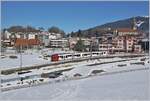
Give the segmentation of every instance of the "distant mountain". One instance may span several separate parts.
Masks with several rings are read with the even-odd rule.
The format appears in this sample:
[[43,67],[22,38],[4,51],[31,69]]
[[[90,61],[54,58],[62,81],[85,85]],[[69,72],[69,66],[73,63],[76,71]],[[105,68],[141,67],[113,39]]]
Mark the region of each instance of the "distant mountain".
[[[133,26],[133,18],[134,20],[133,16],[132,18],[121,20],[109,23],[106,23],[106,24],[95,27],[96,28],[109,28],[110,27],[114,29],[119,28],[132,28]],[[139,17],[135,17],[136,22],[140,21],[138,22],[142,21],[144,22],[139,26],[139,28],[138,29],[142,31],[147,32],[149,31],[149,17],[145,17],[137,16]]]
[[[149,17],[145,16],[136,16],[138,17],[134,17],[126,19],[113,22],[108,23],[98,26],[85,30],[80,30],[82,34],[81,36],[87,37],[92,36],[99,36],[105,33],[110,31],[111,33],[110,27],[111,29],[124,28],[133,28],[134,18],[137,23],[136,25],[138,26],[138,30],[141,31],[145,32],[148,36],[149,28]],[[72,33],[72,36],[77,36],[77,33],[79,32],[74,32],[76,33]]]

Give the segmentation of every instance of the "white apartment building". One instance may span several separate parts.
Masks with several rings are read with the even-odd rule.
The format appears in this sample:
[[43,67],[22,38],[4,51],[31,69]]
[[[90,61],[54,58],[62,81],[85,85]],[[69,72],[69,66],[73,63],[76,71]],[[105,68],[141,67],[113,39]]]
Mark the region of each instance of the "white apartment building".
[[61,39],[62,37],[63,36],[59,33],[49,33],[49,39]]
[[68,39],[53,39],[51,40],[50,41],[50,47],[59,48],[64,48],[68,47],[69,43],[68,44]]
[[99,51],[108,51],[112,49],[112,44],[105,43],[103,44],[99,44]]

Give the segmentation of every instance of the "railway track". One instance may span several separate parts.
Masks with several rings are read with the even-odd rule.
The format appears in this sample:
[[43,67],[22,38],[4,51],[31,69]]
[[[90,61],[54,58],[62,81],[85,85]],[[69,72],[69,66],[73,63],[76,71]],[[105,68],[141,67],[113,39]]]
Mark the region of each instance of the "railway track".
[[99,59],[108,58],[121,57],[119,58],[132,57],[138,57],[145,56],[145,54],[124,54],[126,55],[122,54],[120,55],[113,55],[101,56],[91,57],[85,58],[81,58],[66,60],[56,62],[52,62],[47,64],[36,65],[34,66],[30,66],[19,68],[20,67],[9,69],[1,70],[1,74],[3,75],[7,75],[18,72],[28,70],[35,69],[39,69],[43,67],[52,66],[60,65],[61,64],[72,63],[84,61],[89,60]]

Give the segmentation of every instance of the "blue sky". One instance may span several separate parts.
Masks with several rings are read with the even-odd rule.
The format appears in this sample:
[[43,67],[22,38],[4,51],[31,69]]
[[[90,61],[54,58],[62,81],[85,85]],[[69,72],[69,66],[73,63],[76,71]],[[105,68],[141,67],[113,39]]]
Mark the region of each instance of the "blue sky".
[[56,26],[62,29],[66,32],[76,31],[79,29],[86,29],[109,22],[110,22],[126,18],[129,18],[135,16],[145,16],[149,15],[148,12],[149,4],[148,6],[148,1],[125,1],[121,2],[121,1],[116,2],[112,1],[105,1],[107,2],[102,1],[98,1],[92,2],[93,1],[84,2],[78,1],[74,2],[72,1],[64,2],[40,1],[11,1],[6,1],[1,3],[1,9],[2,7],[1,14],[1,18],[2,28],[7,28],[13,25],[21,25],[23,26],[30,25],[37,28],[39,27],[43,27],[46,29],[52,26]]

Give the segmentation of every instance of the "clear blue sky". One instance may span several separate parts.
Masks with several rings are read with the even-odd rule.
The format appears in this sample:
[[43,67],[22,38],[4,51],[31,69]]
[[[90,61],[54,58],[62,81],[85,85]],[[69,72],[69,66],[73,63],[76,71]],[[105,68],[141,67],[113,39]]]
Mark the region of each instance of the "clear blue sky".
[[46,29],[52,26],[56,26],[62,29],[66,32],[76,31],[79,29],[86,29],[109,22],[131,17],[136,16],[148,16],[148,7],[149,9],[148,1],[136,1],[130,2],[132,1],[128,1],[120,2],[122,1],[115,2],[111,1],[103,2],[105,1],[85,2],[78,1],[74,2],[73,1],[69,2],[64,2],[40,1],[39,2],[35,1],[20,1],[22,2],[16,1],[4,1],[1,6],[2,10],[1,18],[2,24],[2,28],[7,28],[13,25],[21,25],[23,26],[30,25],[37,28],[38,27],[43,27]]

